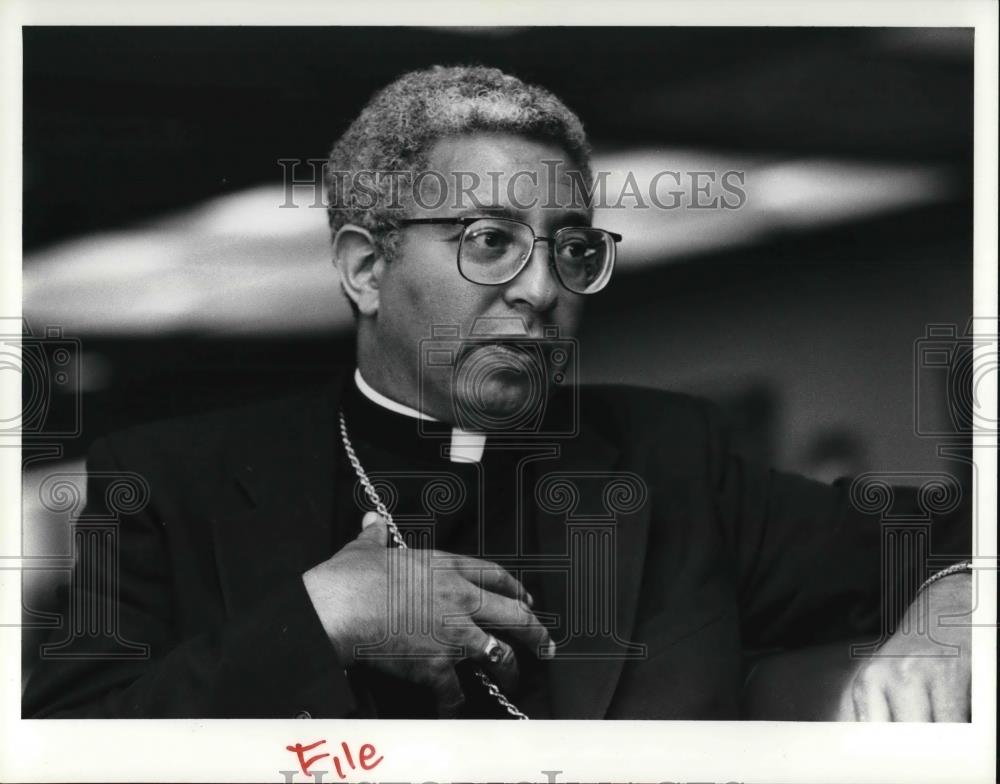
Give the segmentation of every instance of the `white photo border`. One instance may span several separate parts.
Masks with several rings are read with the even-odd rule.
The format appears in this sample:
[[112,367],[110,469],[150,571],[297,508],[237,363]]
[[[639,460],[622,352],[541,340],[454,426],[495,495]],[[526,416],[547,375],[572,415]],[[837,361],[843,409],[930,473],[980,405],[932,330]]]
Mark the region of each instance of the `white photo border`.
[[[297,768],[285,745],[325,739],[329,745],[371,743],[385,759],[374,773],[348,779],[405,782],[499,781],[938,782],[993,781],[995,758],[996,720],[996,498],[997,450],[995,435],[976,445],[978,512],[975,524],[979,602],[973,617],[973,722],[965,725],[921,725],[761,722],[478,722],[299,720],[168,721],[20,720],[20,636],[17,628],[0,628],[0,781],[285,781],[280,771]],[[1,313],[17,317],[21,311],[21,25],[383,25],[422,25],[439,18],[451,25],[555,25],[850,26],[975,27],[974,315],[997,316],[997,5],[992,0],[821,2],[594,2],[557,3],[361,2],[152,2],[0,0],[0,69],[3,133],[0,154]],[[20,553],[20,459],[16,449],[0,449],[0,600],[5,618],[20,614],[20,572],[3,567],[3,557]],[[20,399],[20,385],[8,383],[0,392],[7,402]],[[994,373],[983,399],[995,409],[997,396]],[[328,770],[325,781],[339,780]]]

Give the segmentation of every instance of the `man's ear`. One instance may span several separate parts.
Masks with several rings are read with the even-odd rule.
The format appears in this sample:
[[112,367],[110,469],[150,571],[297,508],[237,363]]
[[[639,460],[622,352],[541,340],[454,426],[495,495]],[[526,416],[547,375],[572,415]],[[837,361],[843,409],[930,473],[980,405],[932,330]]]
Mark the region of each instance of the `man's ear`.
[[385,264],[384,260],[378,253],[375,242],[370,232],[363,228],[353,224],[346,224],[338,230],[333,241],[333,262],[340,275],[343,288],[348,297],[355,303],[361,315],[373,316],[377,313],[379,305],[379,283]]

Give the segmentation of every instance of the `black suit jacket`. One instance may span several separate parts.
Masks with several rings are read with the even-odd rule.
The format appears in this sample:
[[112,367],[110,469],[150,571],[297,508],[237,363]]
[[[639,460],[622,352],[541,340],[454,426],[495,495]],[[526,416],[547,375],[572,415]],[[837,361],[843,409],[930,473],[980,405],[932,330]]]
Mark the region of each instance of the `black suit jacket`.
[[[561,645],[548,677],[552,715],[557,718],[736,719],[744,651],[777,648],[879,633],[883,602],[881,517],[852,509],[846,483],[833,486],[754,467],[735,456],[712,408],[702,401],[670,393],[623,387],[581,388],[579,433],[526,468],[525,512],[534,516],[554,637]],[[331,531],[357,531],[359,520],[334,520],[334,497],[354,489],[333,481],[339,383],[283,400],[137,428],[97,441],[88,458],[88,500],[80,525],[115,530],[120,568],[117,584],[84,579],[23,694],[25,717],[346,717],[370,715],[337,661],[300,579],[303,572],[333,554]],[[608,601],[605,610],[572,608],[582,572],[563,569],[574,555],[610,551],[609,558],[577,558]],[[934,551],[967,554],[969,530],[964,514],[935,522]],[[80,633],[81,600],[117,613],[93,634]],[[912,563],[895,576],[903,593],[923,576],[924,563]],[[121,497],[122,471],[149,499]]]

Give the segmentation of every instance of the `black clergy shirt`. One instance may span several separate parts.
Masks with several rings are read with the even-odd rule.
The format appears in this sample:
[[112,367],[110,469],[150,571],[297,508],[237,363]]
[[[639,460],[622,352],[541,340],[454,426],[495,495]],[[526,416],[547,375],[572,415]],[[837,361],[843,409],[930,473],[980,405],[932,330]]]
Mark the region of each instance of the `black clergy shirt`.
[[[487,441],[480,462],[460,462],[450,460],[452,426],[441,422],[423,421],[388,409],[367,398],[352,380],[345,385],[343,403],[349,437],[363,469],[372,481],[409,546],[516,564],[518,553],[534,549],[534,531],[529,514],[517,520],[516,479],[519,459],[525,456],[525,449]],[[434,718],[436,714],[434,695],[428,688],[388,675],[361,660],[348,672],[363,712],[381,718]],[[501,629],[486,630],[514,646],[519,672],[518,684],[504,693],[531,717],[544,717],[550,714],[545,684],[545,663]],[[338,486],[353,490],[337,495],[335,517],[341,522],[335,535],[334,550],[340,549],[359,534],[364,513],[373,509],[341,444],[337,448]],[[475,676],[473,662],[462,661],[455,664],[466,700],[460,718],[509,718],[509,714],[486,690]],[[538,607],[544,604],[540,586],[529,570],[521,574],[515,565],[508,569],[523,581]]]

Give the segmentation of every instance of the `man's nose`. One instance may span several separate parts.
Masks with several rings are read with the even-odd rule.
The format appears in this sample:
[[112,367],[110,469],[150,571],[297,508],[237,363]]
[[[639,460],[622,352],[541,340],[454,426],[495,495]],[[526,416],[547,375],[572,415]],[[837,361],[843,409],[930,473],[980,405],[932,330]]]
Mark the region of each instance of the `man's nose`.
[[549,240],[542,238],[536,238],[528,263],[506,288],[505,297],[509,304],[524,303],[537,312],[547,311],[554,306],[559,296],[560,286],[551,267],[551,246]]

